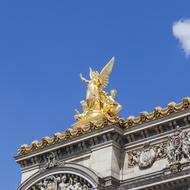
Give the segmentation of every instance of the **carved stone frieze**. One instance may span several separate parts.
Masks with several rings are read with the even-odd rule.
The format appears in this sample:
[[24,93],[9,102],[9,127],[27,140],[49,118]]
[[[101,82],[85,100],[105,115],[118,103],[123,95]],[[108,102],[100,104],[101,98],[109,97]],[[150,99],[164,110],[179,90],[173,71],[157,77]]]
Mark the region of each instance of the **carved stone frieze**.
[[166,158],[167,154],[166,143],[162,142],[164,143],[161,143],[157,145],[154,146],[154,149],[156,153],[156,160],[158,160]]
[[31,190],[88,190],[92,189],[92,185],[84,179],[78,176],[71,174],[57,174],[53,175],[46,177],[43,179],[39,181],[30,188],[28,189]]
[[189,160],[190,158],[190,132],[184,131],[183,131],[178,127],[172,136],[168,137],[167,152],[167,157],[170,164],[171,171],[173,168],[177,168],[177,169],[181,168],[178,166],[182,163],[179,163],[183,160],[181,159]]
[[138,165],[139,158],[140,152],[141,151],[137,151],[135,150],[128,153],[128,165],[129,167],[133,167],[137,165]]
[[170,165],[171,171],[181,170],[181,163],[182,159],[189,160],[190,160],[190,132],[184,131],[183,131],[178,127],[177,127],[173,135],[168,137],[168,138],[167,142],[163,142],[159,144],[151,146],[150,146],[149,142],[148,144],[146,143],[143,148],[136,150],[134,150],[128,153],[128,166],[131,167],[140,166],[138,167],[142,169],[148,167],[149,167],[157,160],[163,159],[167,158]]
[[63,166],[64,166],[64,162],[58,161],[58,158],[57,160],[56,156],[54,152],[50,152],[48,156],[47,157],[47,163],[45,165],[44,164],[40,170],[42,172],[48,169],[49,169],[60,166],[60,167]]
[[164,142],[153,146],[152,145],[151,147],[149,142],[144,144],[143,148],[139,149],[140,150],[135,150],[128,153],[128,166],[131,167],[139,166],[139,168],[143,169],[149,167],[151,167],[153,163],[157,160],[161,159],[166,158],[166,144]]
[[140,153],[139,158],[139,163],[138,161],[139,168],[145,168],[150,167],[153,163],[155,159],[156,155],[156,153],[154,149],[150,147],[150,144],[149,143],[145,143],[144,146],[144,148],[142,152]]

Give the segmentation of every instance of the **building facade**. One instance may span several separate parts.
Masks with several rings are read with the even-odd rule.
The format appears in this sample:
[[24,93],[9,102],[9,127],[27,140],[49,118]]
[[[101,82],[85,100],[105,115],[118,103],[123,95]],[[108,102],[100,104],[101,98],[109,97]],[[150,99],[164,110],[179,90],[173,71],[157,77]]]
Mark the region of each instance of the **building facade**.
[[[52,138],[46,137],[39,141],[32,142],[31,145],[22,145],[15,158],[17,163],[20,165],[22,174],[21,183],[17,190],[88,190],[92,189],[101,190],[125,190],[129,189],[138,190],[156,190],[161,189],[166,190],[190,190],[190,98],[184,98],[181,103],[177,104],[173,102],[168,104],[166,108],[157,107],[151,112],[142,112],[139,116],[135,117],[131,116],[126,119],[118,117],[117,114],[121,107],[114,99],[114,92],[112,91],[110,96],[107,96],[100,86],[94,86],[98,83],[93,83],[93,91],[90,91],[92,86],[87,86],[87,96],[86,101],[81,102],[83,113],[77,112],[75,117],[76,121],[71,128],[62,133],[55,133]],[[88,81],[81,76],[82,80],[88,85],[95,81],[93,77],[98,77],[105,82],[105,75],[109,75],[113,66],[114,60],[112,59],[105,67],[100,74],[95,75],[92,70]],[[94,92],[96,99],[93,99],[89,94]],[[98,91],[96,91],[95,87],[99,87]]]

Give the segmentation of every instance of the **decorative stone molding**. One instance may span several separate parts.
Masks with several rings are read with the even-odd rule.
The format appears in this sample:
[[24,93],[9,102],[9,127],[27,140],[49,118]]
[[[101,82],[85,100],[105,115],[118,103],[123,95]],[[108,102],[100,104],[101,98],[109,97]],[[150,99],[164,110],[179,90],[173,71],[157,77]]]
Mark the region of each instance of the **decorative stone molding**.
[[[95,136],[94,136],[84,139],[80,142],[75,143],[75,141],[74,140],[72,144],[66,145],[62,144],[63,146],[57,149],[50,151],[53,151],[58,159],[64,160],[71,156],[78,154],[78,153],[83,154],[90,151],[92,146],[103,143],[107,141],[113,140],[115,141],[113,137],[116,131],[117,134],[120,129],[122,133],[122,130],[117,125],[117,127],[113,125],[111,126],[107,126],[106,128],[102,128],[98,129],[101,131],[105,131],[110,129],[111,128],[116,129],[111,132],[105,133]],[[129,133],[122,137],[122,135],[117,139],[116,139],[121,146],[124,144],[126,146],[136,142],[137,141],[149,138],[151,138],[155,136],[161,135],[166,132],[167,134],[170,130],[172,132],[177,126],[179,123],[180,127],[183,127],[187,128],[187,126],[190,125],[190,115],[185,115],[182,117],[180,117],[174,121],[164,122],[158,125],[152,126],[148,128],[132,132]],[[24,159],[25,155],[21,155],[16,157],[17,161],[21,166],[23,168],[27,168],[33,166],[41,165],[43,163],[47,162],[47,157],[50,153],[39,154],[35,154],[41,151],[39,148],[37,151],[36,149],[34,156],[31,156],[26,159]],[[164,154],[159,153],[159,155],[157,159],[162,158]],[[158,148],[158,152],[161,151],[163,152],[163,148],[156,147]],[[48,146],[45,150],[47,151],[52,146]],[[142,151],[141,149],[138,149],[137,152]],[[134,154],[134,157],[136,153],[135,152],[131,154],[133,155]]]
[[129,116],[126,121],[125,127],[129,127],[144,123],[148,121],[151,121],[158,118],[168,115],[172,114],[172,113],[180,111],[189,107],[190,105],[190,98],[186,97],[188,98],[184,98],[181,103],[177,104],[174,102],[170,102],[166,108],[157,107],[151,112],[147,112],[145,111],[140,113],[140,116],[134,117],[136,116]]
[[[102,187],[104,187],[104,181],[103,181],[99,178],[98,174],[93,171],[90,169],[82,165],[75,163],[69,162],[71,163],[65,163],[64,166],[59,165],[52,168],[51,169],[47,169],[42,172],[39,171],[35,173],[25,180],[17,189],[18,190],[63,190],[58,188],[58,185],[62,182],[64,177],[62,176],[66,176],[66,179],[64,179],[64,183],[68,183],[66,184],[71,186],[69,187],[68,185],[69,188],[64,190],[75,190],[74,187],[79,187],[83,186],[81,190],[86,188],[86,186],[87,186],[89,190],[94,189],[92,190],[96,190],[98,189],[102,190]],[[56,188],[51,187],[50,189],[44,187],[48,182],[49,181],[56,182],[57,184]],[[71,184],[73,185],[73,189],[71,188],[70,187],[72,187]],[[77,184],[75,183],[79,183],[82,185]]]
[[44,178],[34,184],[29,190],[88,190],[92,189],[92,185],[88,182],[82,178],[78,176],[71,174],[73,175],[67,174],[54,174],[56,175],[51,175]]
[[[63,160],[67,160],[67,158],[72,157],[76,155],[82,155],[91,151],[94,146],[104,144],[109,141],[113,141],[120,145],[122,145],[123,144],[121,135],[118,131],[114,130],[114,126],[111,126],[113,127],[113,131],[110,131],[106,133],[102,133],[98,135],[89,137],[78,142],[71,143],[67,145],[63,145],[63,146],[51,151],[52,152],[51,154],[54,154],[56,161],[57,159],[56,164],[61,160],[61,163]],[[18,161],[22,168],[23,169],[31,168],[33,166],[37,166],[50,167],[48,166],[44,166],[46,165],[44,164],[49,162],[49,156],[51,157],[53,157],[53,155],[50,156],[50,154],[48,151],[47,153],[39,154],[29,158]],[[109,130],[111,128],[109,125],[110,128],[106,128]],[[50,159],[54,160],[53,158]],[[36,150],[39,151],[41,150]]]
[[122,128],[128,128],[134,126],[163,117],[174,113],[177,112],[190,108],[190,98],[188,97],[183,99],[181,103],[177,104],[174,102],[169,103],[167,107],[166,108],[156,107],[153,112],[142,112],[141,111],[140,116],[134,117],[135,116],[130,116],[126,119],[118,117],[111,117],[106,120],[105,121],[100,123],[96,122],[91,122],[89,125],[75,129],[72,128],[68,129],[63,133],[57,133],[52,136],[54,137],[45,137],[40,141],[34,141],[29,145],[23,144],[18,151],[17,155],[22,155],[27,154],[35,150],[44,148],[59,142],[64,141],[92,131],[101,128],[111,125],[117,125]]
[[183,131],[178,127],[177,127],[173,135],[169,137],[168,138],[167,151],[167,155],[168,161],[170,165],[170,168],[172,172],[176,172],[182,169],[181,167],[181,163],[182,159],[189,160],[190,160],[190,132],[184,131]]
[[149,143],[145,144],[143,148],[136,150],[134,150],[128,153],[128,166],[131,167],[140,166],[138,167],[142,169],[144,168],[151,167],[151,166],[154,162],[158,160],[167,158],[169,163],[170,170],[174,172],[181,170],[181,162],[183,158],[185,162],[190,160],[190,132],[184,131],[183,132],[181,128],[177,127],[173,135],[168,137],[168,138],[167,142],[163,142],[159,144],[152,146],[151,147]]
[[190,125],[190,115],[184,115],[181,117],[175,118],[175,120],[165,120],[167,121],[162,120],[160,124],[160,121],[158,125],[150,125],[149,127],[145,127],[145,129],[143,125],[141,128],[140,126],[135,128],[135,130],[132,129],[134,128],[129,128],[125,130],[125,134],[126,138],[125,139],[125,143],[126,145],[131,143],[135,143],[137,141],[142,140],[153,137],[154,136],[160,135],[164,133],[166,133],[170,131],[172,132],[177,126],[184,127]]
[[138,161],[139,168],[145,168],[150,167],[153,163],[155,159],[156,155],[156,153],[153,148],[150,147],[150,143],[145,143],[144,146],[144,148],[142,152],[140,153],[139,158],[139,163]]
[[44,172],[45,170],[50,169],[56,167],[60,167],[64,166],[64,162],[62,160],[62,162],[57,160],[56,156],[54,152],[50,152],[48,156],[47,157],[47,162],[40,170],[40,172]]
[[165,142],[152,146],[151,147],[149,142],[144,144],[143,148],[139,149],[140,150],[135,150],[128,153],[128,166],[131,167],[139,166],[140,169],[144,169],[148,167],[151,167],[154,162],[161,159],[166,158],[166,143],[163,143]]

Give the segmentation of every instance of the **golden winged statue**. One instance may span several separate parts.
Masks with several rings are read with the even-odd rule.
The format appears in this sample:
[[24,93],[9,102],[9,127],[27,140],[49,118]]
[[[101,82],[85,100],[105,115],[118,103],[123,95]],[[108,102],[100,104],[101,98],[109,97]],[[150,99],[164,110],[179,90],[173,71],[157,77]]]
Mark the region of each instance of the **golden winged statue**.
[[84,78],[81,73],[80,76],[81,80],[85,82],[87,90],[86,91],[86,101],[83,100],[80,102],[84,113],[80,113],[77,109],[76,112],[74,119],[78,121],[72,126],[79,126],[83,124],[85,124],[91,121],[101,120],[107,117],[111,117],[116,116],[116,115],[121,109],[121,105],[114,100],[114,99],[116,95],[116,90],[111,90],[110,92],[110,96],[107,96],[107,94],[103,89],[108,85],[109,81],[109,76],[112,71],[113,66],[115,61],[114,56],[106,65],[102,70],[100,73],[96,71],[93,71],[90,67],[90,74],[89,72],[90,79],[88,80]]

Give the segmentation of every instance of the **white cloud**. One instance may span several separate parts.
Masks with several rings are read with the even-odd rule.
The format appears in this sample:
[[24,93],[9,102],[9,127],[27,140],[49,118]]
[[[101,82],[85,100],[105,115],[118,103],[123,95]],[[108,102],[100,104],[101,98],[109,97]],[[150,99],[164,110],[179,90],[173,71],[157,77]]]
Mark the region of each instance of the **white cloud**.
[[173,32],[174,36],[178,39],[181,45],[184,50],[187,57],[190,56],[190,19],[185,19],[187,20],[180,20],[174,23],[173,26]]

